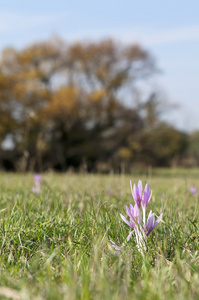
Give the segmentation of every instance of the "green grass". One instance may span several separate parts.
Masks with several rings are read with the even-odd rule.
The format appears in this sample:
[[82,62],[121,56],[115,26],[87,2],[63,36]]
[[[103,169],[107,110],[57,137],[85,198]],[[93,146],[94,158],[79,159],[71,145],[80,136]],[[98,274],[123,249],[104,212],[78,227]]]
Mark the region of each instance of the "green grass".
[[[188,188],[192,185],[196,185],[199,191],[199,170],[180,171],[167,170],[159,171],[155,170],[147,174],[124,176],[109,176],[77,175],[71,174],[59,175],[51,173],[42,175],[44,182],[40,195],[35,195],[30,191],[33,184],[33,178],[31,174],[0,174],[0,299],[7,299],[8,293],[13,293],[9,299],[71,299],[93,299],[97,300],[122,299],[144,299],[199,299],[199,203],[198,198],[191,195]],[[163,221],[156,228],[148,238],[148,251],[144,257],[138,252],[133,235],[121,254],[116,253],[110,245],[109,238],[119,245],[123,243],[129,232],[129,227],[121,220],[119,213],[125,214],[125,206],[133,202],[129,184],[130,179],[136,183],[140,178],[144,183],[148,182],[150,187],[153,191],[153,196],[148,206],[147,215],[151,209],[158,215],[163,212]],[[6,291],[2,292],[2,287],[8,287]]]

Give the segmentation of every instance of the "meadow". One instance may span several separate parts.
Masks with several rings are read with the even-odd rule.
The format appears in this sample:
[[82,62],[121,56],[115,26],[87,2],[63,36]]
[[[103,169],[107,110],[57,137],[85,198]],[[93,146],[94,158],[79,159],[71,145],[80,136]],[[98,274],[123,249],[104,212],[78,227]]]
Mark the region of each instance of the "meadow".
[[[47,173],[42,175],[41,193],[37,194],[32,193],[33,179],[33,174],[18,174],[0,173],[0,299],[28,299],[32,300],[53,299],[59,300],[88,299],[102,300],[151,299],[155,300],[164,299],[199,299],[199,196],[190,194],[189,187],[195,185],[199,191],[199,170],[154,170],[147,173],[136,172],[131,175],[117,175],[61,174]],[[151,208],[158,217],[163,211],[163,219],[148,237],[148,248],[143,256],[138,250],[134,234],[120,253],[114,250],[110,242],[111,238],[118,246],[124,242],[130,230],[120,217],[120,213],[126,216],[125,207],[134,201],[132,197],[129,182],[137,183],[140,178],[145,186],[146,181],[154,193],[148,207],[147,216]]]

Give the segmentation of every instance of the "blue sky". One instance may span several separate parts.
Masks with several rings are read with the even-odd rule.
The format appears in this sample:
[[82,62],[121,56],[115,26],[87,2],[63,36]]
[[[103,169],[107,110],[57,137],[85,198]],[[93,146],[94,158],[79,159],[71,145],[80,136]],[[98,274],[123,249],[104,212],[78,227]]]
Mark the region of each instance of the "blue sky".
[[19,0],[20,1],[10,0],[4,1],[0,0],[0,51],[9,45],[18,48],[22,48],[35,41],[43,40],[51,37],[54,35],[58,35],[69,41],[89,39],[90,40],[111,37],[115,38],[126,43],[138,42],[144,47],[149,50],[156,60],[158,67],[163,71],[154,78],[153,85],[157,85],[158,89],[163,90],[169,101],[178,104],[178,108],[166,114],[165,118],[171,122],[180,129],[190,131],[199,129],[199,0],[193,0],[189,1],[181,0],[169,0],[165,1],[155,0],[108,0],[95,1],[87,0],[75,0],[71,1],[63,0],[50,1],[42,0],[29,1]]

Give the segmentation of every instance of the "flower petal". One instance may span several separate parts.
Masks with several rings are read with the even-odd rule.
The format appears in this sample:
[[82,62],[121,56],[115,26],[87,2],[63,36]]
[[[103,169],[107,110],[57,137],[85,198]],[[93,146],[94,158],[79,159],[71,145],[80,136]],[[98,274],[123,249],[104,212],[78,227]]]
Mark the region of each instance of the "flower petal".
[[148,201],[147,205],[148,204],[152,196],[152,189],[149,197]]
[[148,194],[144,191],[142,200],[142,204],[141,202],[143,208],[146,208],[148,201]]
[[137,204],[135,204],[134,209],[134,217],[138,218],[139,216],[139,208]]
[[142,183],[139,179],[138,184],[138,190],[139,198],[142,199],[142,189],[143,191],[142,184]]
[[150,196],[149,194],[149,186],[150,185],[146,184],[145,189],[143,194],[142,203],[142,207],[145,208],[146,208],[150,200],[152,195],[152,190]]
[[160,214],[160,215],[153,226],[153,229],[158,225],[161,220],[163,216],[163,213]]
[[34,174],[34,180],[36,185],[40,186],[41,184],[41,175],[37,174]]
[[154,225],[155,218],[154,213],[153,214],[151,210],[148,218],[147,221],[147,228],[149,228]]
[[120,215],[122,219],[129,227],[134,228],[133,224],[131,224],[121,213]]
[[115,244],[116,243],[111,240],[110,241],[111,243],[113,248],[118,251],[122,251],[121,250],[122,247],[119,246]]
[[[153,222],[152,226],[147,227],[147,235],[149,235],[152,231],[159,223],[161,220],[163,216],[163,213],[161,213],[161,214],[158,218],[154,224],[154,219]],[[152,214],[153,216],[155,215],[153,214]]]
[[146,234],[149,235],[150,233],[154,228],[153,226],[154,226],[155,217],[153,212],[152,214],[152,210],[151,210],[148,217],[146,226],[145,231],[146,229]]
[[145,190],[144,188],[145,193],[149,196],[149,187],[148,182],[145,186]]
[[135,184],[134,183],[133,190],[133,197],[136,204],[137,202],[138,197],[137,188]]
[[134,232],[134,231],[135,230],[131,231],[127,237],[127,241],[129,241],[131,237]]
[[131,219],[133,217],[131,212],[128,207],[127,205],[126,208],[126,213]]
[[130,210],[132,215],[134,215],[134,209],[132,204],[130,204]]

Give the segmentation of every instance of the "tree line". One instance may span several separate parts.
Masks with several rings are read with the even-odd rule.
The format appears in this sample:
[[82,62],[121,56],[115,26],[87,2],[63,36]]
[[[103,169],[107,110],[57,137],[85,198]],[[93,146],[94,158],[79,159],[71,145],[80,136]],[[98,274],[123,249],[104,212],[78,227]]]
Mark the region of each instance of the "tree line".
[[199,133],[191,135],[181,132],[167,123],[161,121],[160,112],[166,103],[160,100],[159,92],[151,90],[142,97],[142,90],[145,82],[157,72],[156,64],[151,54],[138,44],[131,44],[125,45],[110,39],[97,42],[80,42],[68,43],[58,38],[54,38],[49,40],[36,43],[19,50],[7,47],[1,54],[0,65],[0,141],[1,145],[0,169],[24,171],[40,171],[51,170],[65,171],[70,169],[79,170],[84,169],[88,171],[99,172],[119,171],[123,168],[128,171],[135,166],[169,166],[173,164],[198,164],[199,158],[197,145],[199,141]]

